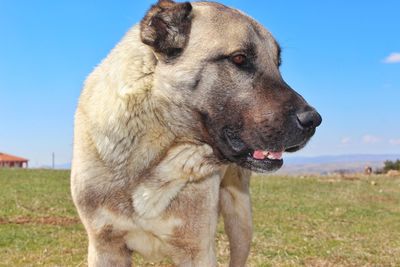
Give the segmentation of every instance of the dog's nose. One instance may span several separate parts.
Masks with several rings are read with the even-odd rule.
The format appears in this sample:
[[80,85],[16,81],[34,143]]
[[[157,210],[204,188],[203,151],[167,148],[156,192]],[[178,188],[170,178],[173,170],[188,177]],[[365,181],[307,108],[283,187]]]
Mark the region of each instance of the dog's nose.
[[314,109],[311,110],[300,112],[296,114],[298,122],[299,122],[302,127],[306,129],[310,128],[314,128],[318,127],[321,123],[322,122],[322,118],[318,112]]

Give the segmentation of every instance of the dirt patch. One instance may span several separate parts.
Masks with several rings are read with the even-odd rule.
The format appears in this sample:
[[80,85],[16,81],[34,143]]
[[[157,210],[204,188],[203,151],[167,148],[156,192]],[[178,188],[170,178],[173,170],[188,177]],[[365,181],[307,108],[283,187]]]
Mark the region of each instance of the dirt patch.
[[80,223],[80,221],[78,218],[64,217],[54,216],[36,217],[32,217],[20,216],[18,217],[9,219],[0,217],[0,225],[3,224],[29,224],[46,225],[50,225],[65,226],[72,225]]
[[391,177],[400,177],[400,171],[398,170],[389,170],[386,175],[386,176]]
[[399,200],[396,198],[390,195],[382,195],[380,196],[372,195],[370,196],[365,196],[361,198],[363,202],[376,202],[392,204],[396,205],[399,204]]

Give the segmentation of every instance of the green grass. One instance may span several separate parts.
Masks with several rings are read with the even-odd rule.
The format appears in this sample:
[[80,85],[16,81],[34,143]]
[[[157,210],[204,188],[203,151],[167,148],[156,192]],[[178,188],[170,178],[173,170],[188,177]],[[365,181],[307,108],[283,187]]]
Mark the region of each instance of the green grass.
[[[262,177],[253,177],[251,188],[255,229],[251,254],[249,260],[249,266],[400,266],[400,178],[376,177],[361,177],[353,180],[327,177],[309,177],[301,178],[272,176]],[[68,171],[33,170],[0,169],[0,266],[86,266],[86,235],[79,221],[70,196]],[[228,243],[220,222],[217,239],[220,266],[226,266],[228,259]],[[156,264],[146,263],[140,258],[136,257],[136,266],[160,266]]]

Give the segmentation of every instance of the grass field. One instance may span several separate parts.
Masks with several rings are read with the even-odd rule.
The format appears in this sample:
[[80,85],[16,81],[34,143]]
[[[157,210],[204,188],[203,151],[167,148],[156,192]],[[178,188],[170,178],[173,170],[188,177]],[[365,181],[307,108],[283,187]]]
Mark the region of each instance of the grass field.
[[[309,177],[301,178],[270,176],[266,177],[253,177],[251,187],[255,228],[253,244],[248,266],[400,266],[400,178],[376,177],[352,177],[346,179],[331,177]],[[70,196],[68,171],[0,169],[0,266],[86,266],[86,235],[79,221]],[[226,266],[228,259],[227,241],[220,222],[217,239],[220,266]],[[161,266],[158,264],[146,263],[136,255],[136,266]]]

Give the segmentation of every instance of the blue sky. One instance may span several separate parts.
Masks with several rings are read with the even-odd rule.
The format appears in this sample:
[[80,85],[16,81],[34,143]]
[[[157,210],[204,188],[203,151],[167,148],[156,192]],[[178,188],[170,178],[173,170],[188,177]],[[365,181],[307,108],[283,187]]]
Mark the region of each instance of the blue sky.
[[[306,156],[365,153],[373,154],[400,153],[400,1],[394,0],[377,1],[345,0],[325,1],[264,1],[226,0],[220,2],[240,9],[258,20],[272,32],[283,48],[283,75],[287,82],[319,110],[324,120],[309,146],[296,154]],[[0,0],[0,151],[29,158],[32,166],[50,165],[51,153],[55,151],[57,163],[70,162],[72,150],[73,115],[84,79],[119,40],[129,28],[140,20],[153,1],[122,0],[118,1],[56,1],[40,0],[36,1]]]

